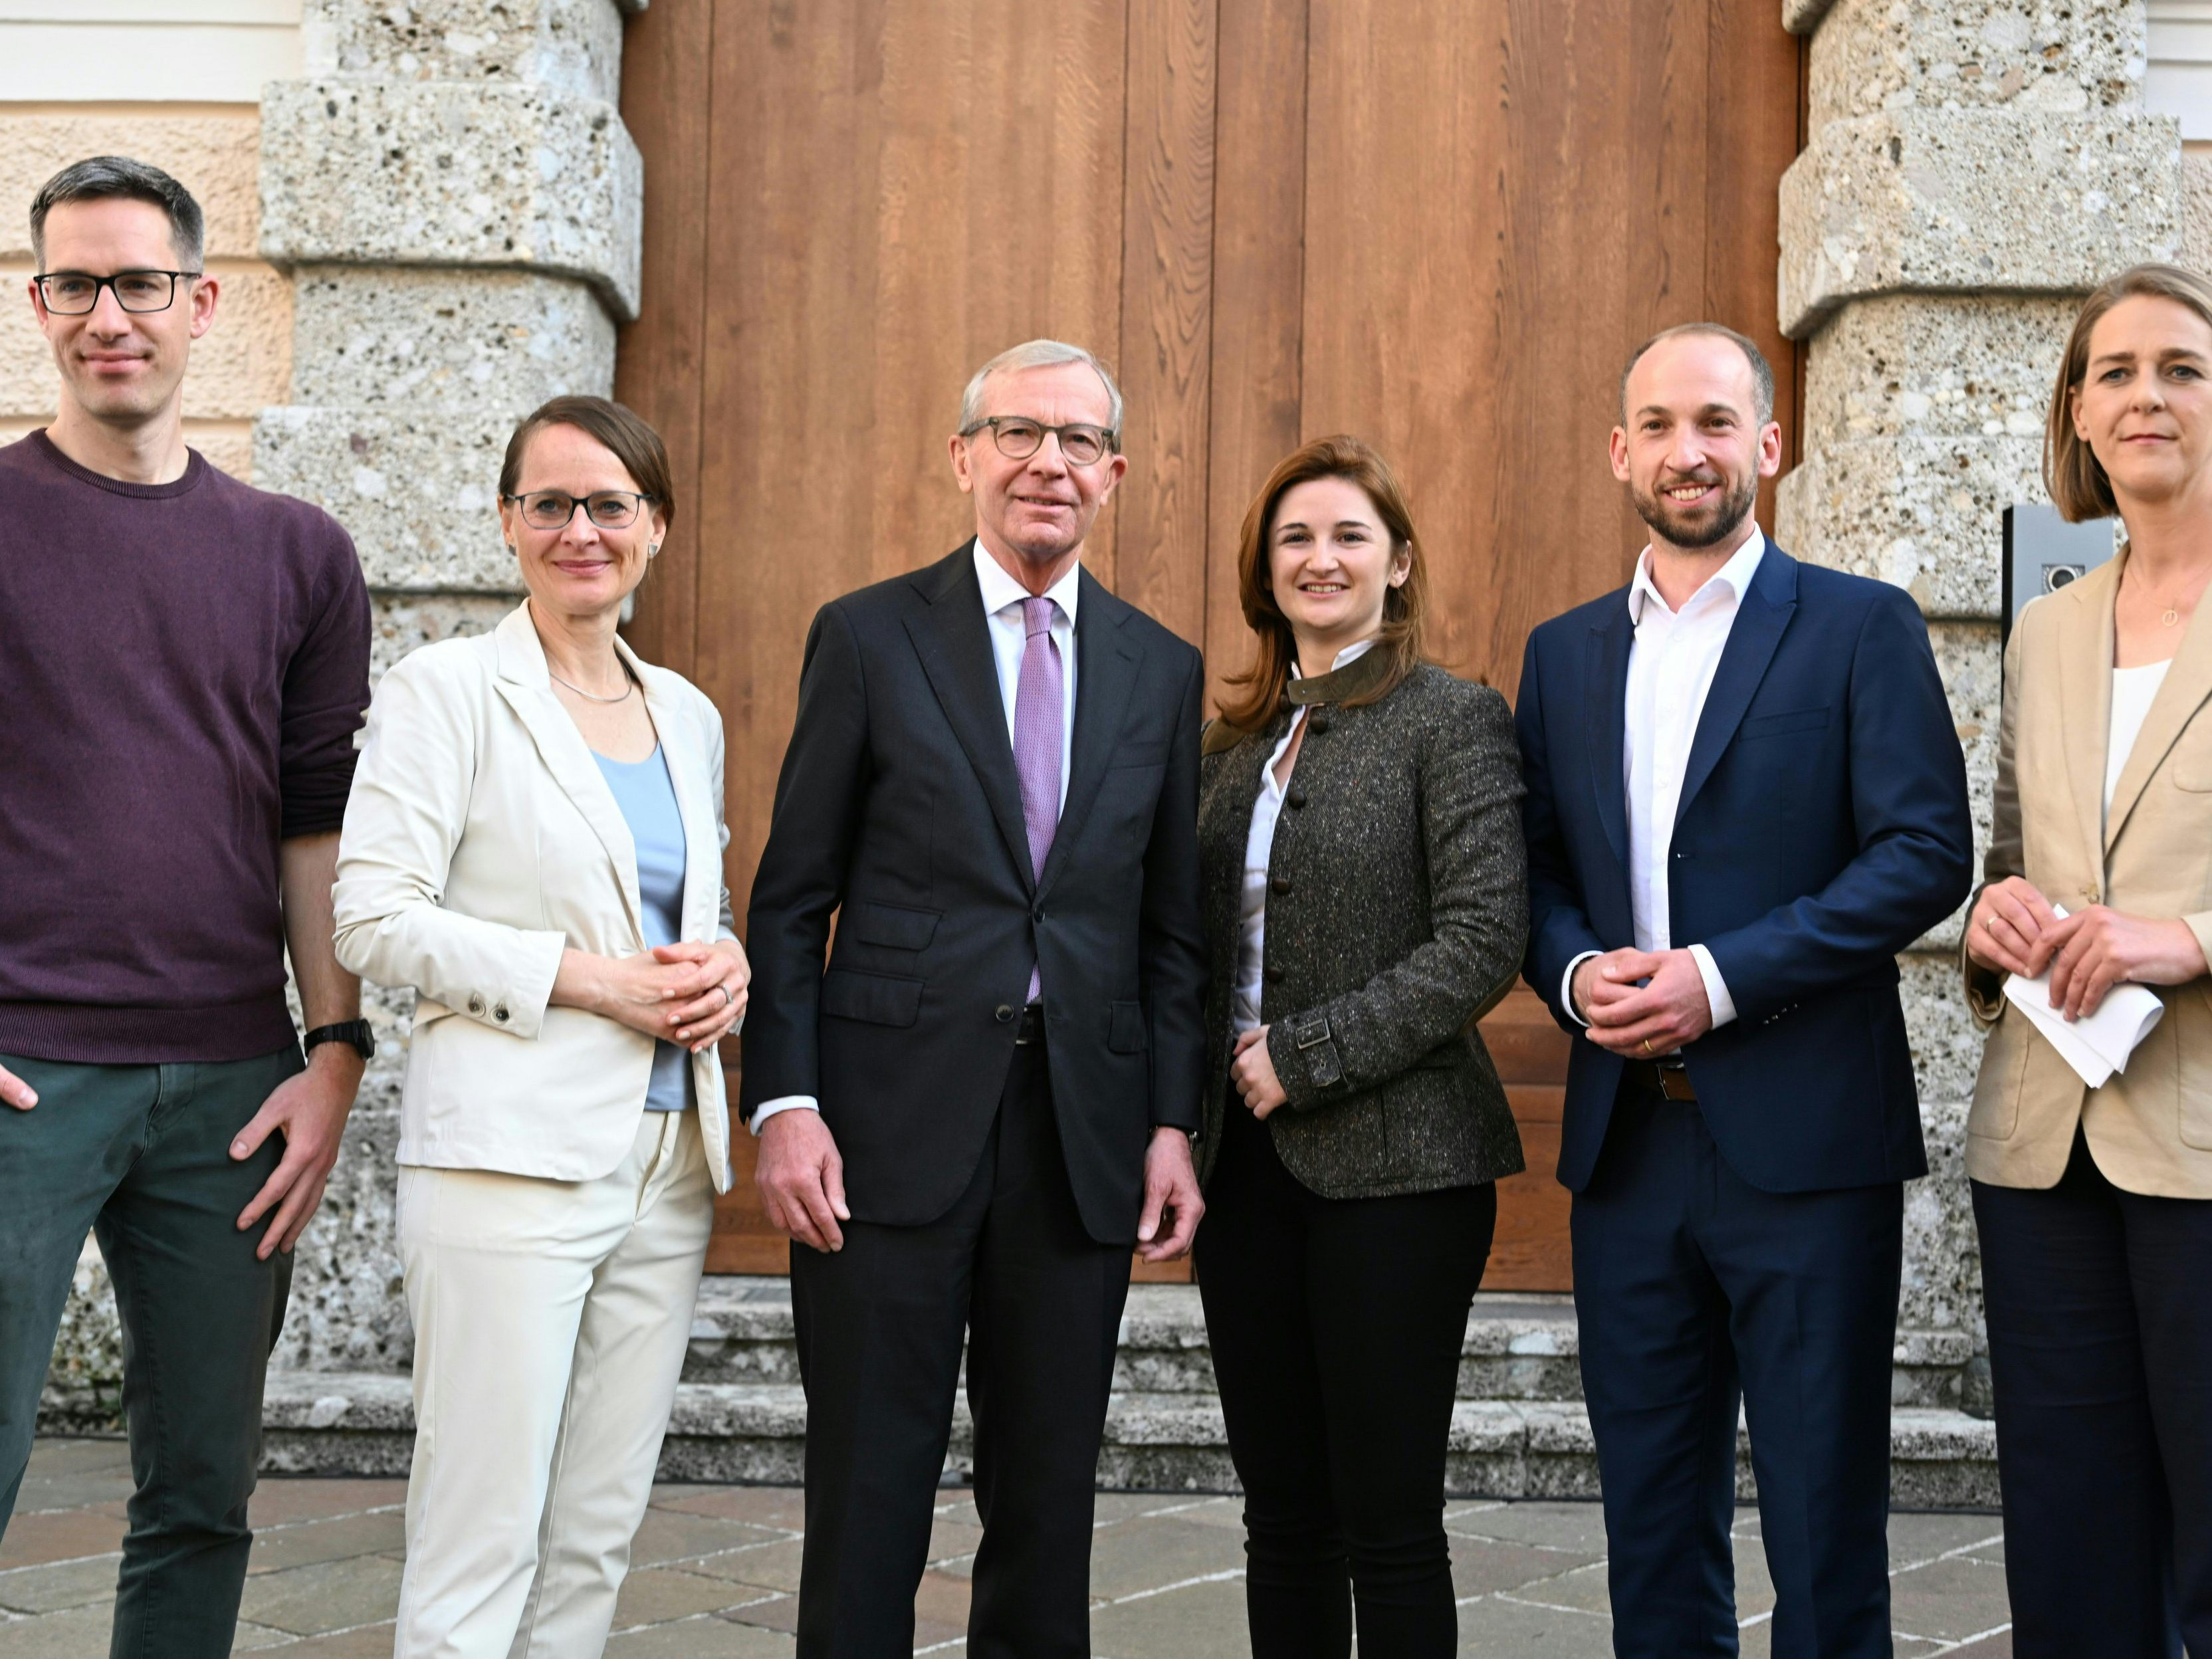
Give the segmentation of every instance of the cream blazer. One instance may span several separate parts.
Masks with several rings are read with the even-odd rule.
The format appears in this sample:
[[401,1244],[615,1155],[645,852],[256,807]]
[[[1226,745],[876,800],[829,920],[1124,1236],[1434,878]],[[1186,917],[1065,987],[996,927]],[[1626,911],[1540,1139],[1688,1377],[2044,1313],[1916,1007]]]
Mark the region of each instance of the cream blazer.
[[[2114,646],[2114,607],[2124,555],[2064,588],[2033,602],[2018,618],[2008,648],[1988,880],[2020,873],[2055,904],[2074,910],[2100,902],[2134,915],[2182,919],[2212,957],[2212,604],[2199,605],[2144,720],[2106,814],[2102,811]],[[2029,1021],[2001,997],[2002,976],[1965,959],[1968,1002],[1989,1033],[1968,1125],[1966,1169],[1975,1180],[2012,1188],[2049,1188],[2063,1173],[2079,1122],[2100,1170],[2118,1188],[2147,1194],[2212,1199],[2212,977],[2154,989],[2167,1011],[2120,1074],[2091,1091]]]
[[[444,641],[419,649],[387,672],[375,693],[342,834],[335,898],[337,954],[347,969],[380,985],[416,988],[418,997],[401,1105],[400,1163],[581,1181],[610,1174],[634,1142],[649,1083],[654,1040],[610,1018],[548,1003],[564,947],[617,957],[646,951],[634,844],[621,811],[582,736],[554,694],[543,648],[525,605],[487,635]],[[688,847],[681,937],[691,941],[736,937],[722,874],[724,748],[721,721],[710,700],[678,674],[643,663],[618,639],[616,647],[641,683],[682,816]],[[714,1049],[692,1057],[702,1139],[717,1189],[730,1187],[728,1117],[721,1066]]]

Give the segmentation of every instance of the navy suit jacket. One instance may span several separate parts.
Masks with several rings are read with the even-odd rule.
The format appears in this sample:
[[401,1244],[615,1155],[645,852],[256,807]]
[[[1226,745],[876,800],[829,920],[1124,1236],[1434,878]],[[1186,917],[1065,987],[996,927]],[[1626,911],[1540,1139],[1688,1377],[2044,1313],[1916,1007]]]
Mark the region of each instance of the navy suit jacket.
[[[1732,1170],[1759,1189],[1790,1193],[1876,1184],[1924,1174],[1927,1167],[1894,957],[1958,907],[1971,887],[1972,842],[1962,754],[1920,611],[1899,587],[1795,562],[1770,542],[1738,611],[1693,736],[1668,867],[1673,942],[1708,948],[1737,1008],[1737,1019],[1686,1046],[1682,1055],[1711,1136]],[[1526,976],[1576,1041],[1569,1069],[1559,1179],[1577,1192],[1590,1180],[1620,1086],[1623,1060],[1590,1041],[1559,1003],[1562,975],[1577,954],[1633,945],[1624,764],[1625,704],[1632,629],[1626,587],[1542,624],[1527,642],[1516,721],[1523,761],[1532,915]]]

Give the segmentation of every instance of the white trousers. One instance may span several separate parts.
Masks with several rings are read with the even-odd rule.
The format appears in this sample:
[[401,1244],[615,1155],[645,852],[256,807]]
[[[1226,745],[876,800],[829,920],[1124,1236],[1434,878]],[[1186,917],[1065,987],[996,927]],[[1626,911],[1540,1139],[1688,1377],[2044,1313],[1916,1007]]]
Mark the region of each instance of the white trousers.
[[608,1176],[574,1182],[492,1172],[403,1165],[398,1172],[398,1233],[416,1342],[413,1379],[416,1433],[406,1510],[406,1559],[395,1643],[396,1659],[597,1659],[609,1632],[633,1536],[646,1509],[684,1354],[712,1218],[712,1189],[695,1112],[645,1113],[631,1151]]

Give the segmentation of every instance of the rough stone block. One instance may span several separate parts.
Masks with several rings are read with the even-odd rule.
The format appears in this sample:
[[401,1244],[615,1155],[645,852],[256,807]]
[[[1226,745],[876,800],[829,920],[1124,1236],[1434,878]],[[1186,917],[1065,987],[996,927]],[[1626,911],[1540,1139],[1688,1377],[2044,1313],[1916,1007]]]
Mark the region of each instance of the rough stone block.
[[[283,275],[258,262],[221,273],[216,319],[209,332],[194,343],[184,390],[187,417],[250,420],[263,406],[287,400],[291,373],[292,285]],[[49,416],[58,406],[59,380],[51,349],[23,295],[32,270],[28,264],[0,271],[0,411],[25,416]]]
[[1912,952],[1898,957],[1902,976],[1900,994],[1914,1066],[1918,1099],[1923,1103],[1923,1125],[1937,1109],[1929,1103],[1970,1102],[1974,1093],[1984,1037],[1966,1008],[1956,957],[1954,953]]
[[2180,261],[2200,272],[2212,272],[2212,148],[2189,147],[2185,152],[2182,165],[2183,191],[2183,225]]
[[[447,638],[475,635],[492,631],[514,606],[509,595],[391,592],[372,592],[372,679],[421,646]],[[398,1004],[395,1003],[390,1040],[403,1046],[408,1035],[405,1025],[399,1023]],[[386,1031],[380,1029],[379,1043],[386,1042]],[[410,994],[391,993],[395,999]]]
[[1782,20],[1784,28],[1792,34],[1813,35],[1832,6],[1834,0],[1782,0]]
[[2181,236],[2179,124],[2172,118],[2119,110],[2070,115],[1906,109],[1829,123],[1790,167],[1781,185],[1779,320],[1785,334],[1805,338],[1839,305],[1854,299],[1896,291],[2080,291],[2130,262],[2172,257]]
[[[2000,736],[2002,709],[2002,654],[1999,630],[1994,623],[1974,622],[1939,622],[1929,624],[1931,642],[1965,757],[1975,836],[1977,878],[1990,841],[1991,803]],[[1958,947],[1967,904],[1963,902],[1958,911],[1921,939],[1915,949],[1929,951],[1950,951]]]
[[373,6],[358,0],[310,0],[302,22],[310,73],[374,76],[394,80],[536,83],[612,103],[619,94],[623,17],[613,0],[402,0],[401,3]]
[[1930,617],[1995,619],[2001,610],[2003,509],[2014,503],[2043,501],[2040,437],[2008,436],[1850,440],[1813,451],[1781,483],[1778,492],[1777,539],[1801,559],[1892,582],[1908,590]]
[[1844,306],[1814,335],[1808,346],[1806,373],[1805,447],[1815,451],[1853,439],[1954,436],[2040,437],[2065,341],[2079,305],[2075,296],[1930,295],[1887,295]]
[[495,504],[499,467],[513,422],[507,419],[447,420],[399,412],[282,407],[264,410],[255,426],[253,465],[258,483],[322,505],[352,533],[371,587],[391,590],[520,592],[520,577],[501,538]]
[[1900,1331],[1893,1378],[1902,1383],[1940,1372],[1950,1379],[1951,1398],[1897,1399],[1896,1404],[1961,1404],[1956,1382],[1960,1368],[1986,1347],[1978,1240],[1964,1159],[1968,1097],[1936,1101],[1923,1097],[1921,1116],[1931,1172],[1905,1187],[1904,1268],[1899,1304]]
[[592,289],[573,279],[531,272],[315,266],[296,271],[290,391],[262,398],[259,403],[398,410],[417,416],[515,419],[554,396],[578,393],[607,396],[613,387],[615,325]]
[[439,82],[412,83],[336,79],[273,83],[264,95],[261,178],[263,254],[276,263],[532,268],[589,280],[619,319],[637,315],[643,164],[613,106],[530,86]]
[[99,1433],[117,1431],[122,1427],[120,1328],[111,1282],[95,1243],[88,1237],[76,1267],[38,1409],[38,1430],[46,1433]]
[[191,191],[205,214],[209,257],[219,258],[253,258],[259,239],[258,116],[251,107],[228,112],[178,115],[148,113],[134,108],[111,113],[0,113],[0,259],[28,264],[33,256],[28,236],[28,209],[37,191],[55,173],[74,161],[104,154],[128,154],[168,171]]
[[1814,132],[1833,120],[1901,108],[2005,109],[2065,113],[2139,103],[2146,56],[2145,14],[2139,0],[1834,0],[1811,46],[1808,123]]

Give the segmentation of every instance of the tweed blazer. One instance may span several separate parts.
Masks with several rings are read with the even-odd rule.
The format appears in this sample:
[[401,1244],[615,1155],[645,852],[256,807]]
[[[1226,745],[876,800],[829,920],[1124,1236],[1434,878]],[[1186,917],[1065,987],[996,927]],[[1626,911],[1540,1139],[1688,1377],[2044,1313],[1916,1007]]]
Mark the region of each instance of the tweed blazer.
[[[2161,683],[2104,812],[2116,599],[2125,555],[2024,610],[2008,646],[1987,881],[2021,874],[2054,903],[2075,911],[2100,902],[2127,915],[2182,920],[2212,956],[2212,605],[2200,605]],[[2154,988],[2166,1012],[2122,1072],[2092,1091],[2002,994],[2002,976],[1962,957],[1969,1006],[1989,1034],[1967,1127],[1966,1170],[1974,1179],[2006,1188],[2050,1188],[2063,1176],[2079,1124],[2104,1175],[2122,1189],[2157,1196],[2212,1199],[2212,977]]]
[[[1284,1165],[1308,1189],[1327,1198],[1389,1196],[1486,1182],[1523,1170],[1522,1146],[1504,1090],[1474,1022],[1512,985],[1526,942],[1528,908],[1518,755],[1509,706],[1498,692],[1425,665],[1376,703],[1340,706],[1374,684],[1387,659],[1373,652],[1338,672],[1292,684],[1294,699],[1315,703],[1272,845],[1261,1011],[1287,1104],[1266,1120]],[[1245,1109],[1228,1087],[1245,850],[1265,763],[1289,727],[1290,709],[1249,735],[1217,722],[1208,732],[1200,781],[1200,876],[1211,967],[1200,1179],[1211,1177],[1227,1109]]]

